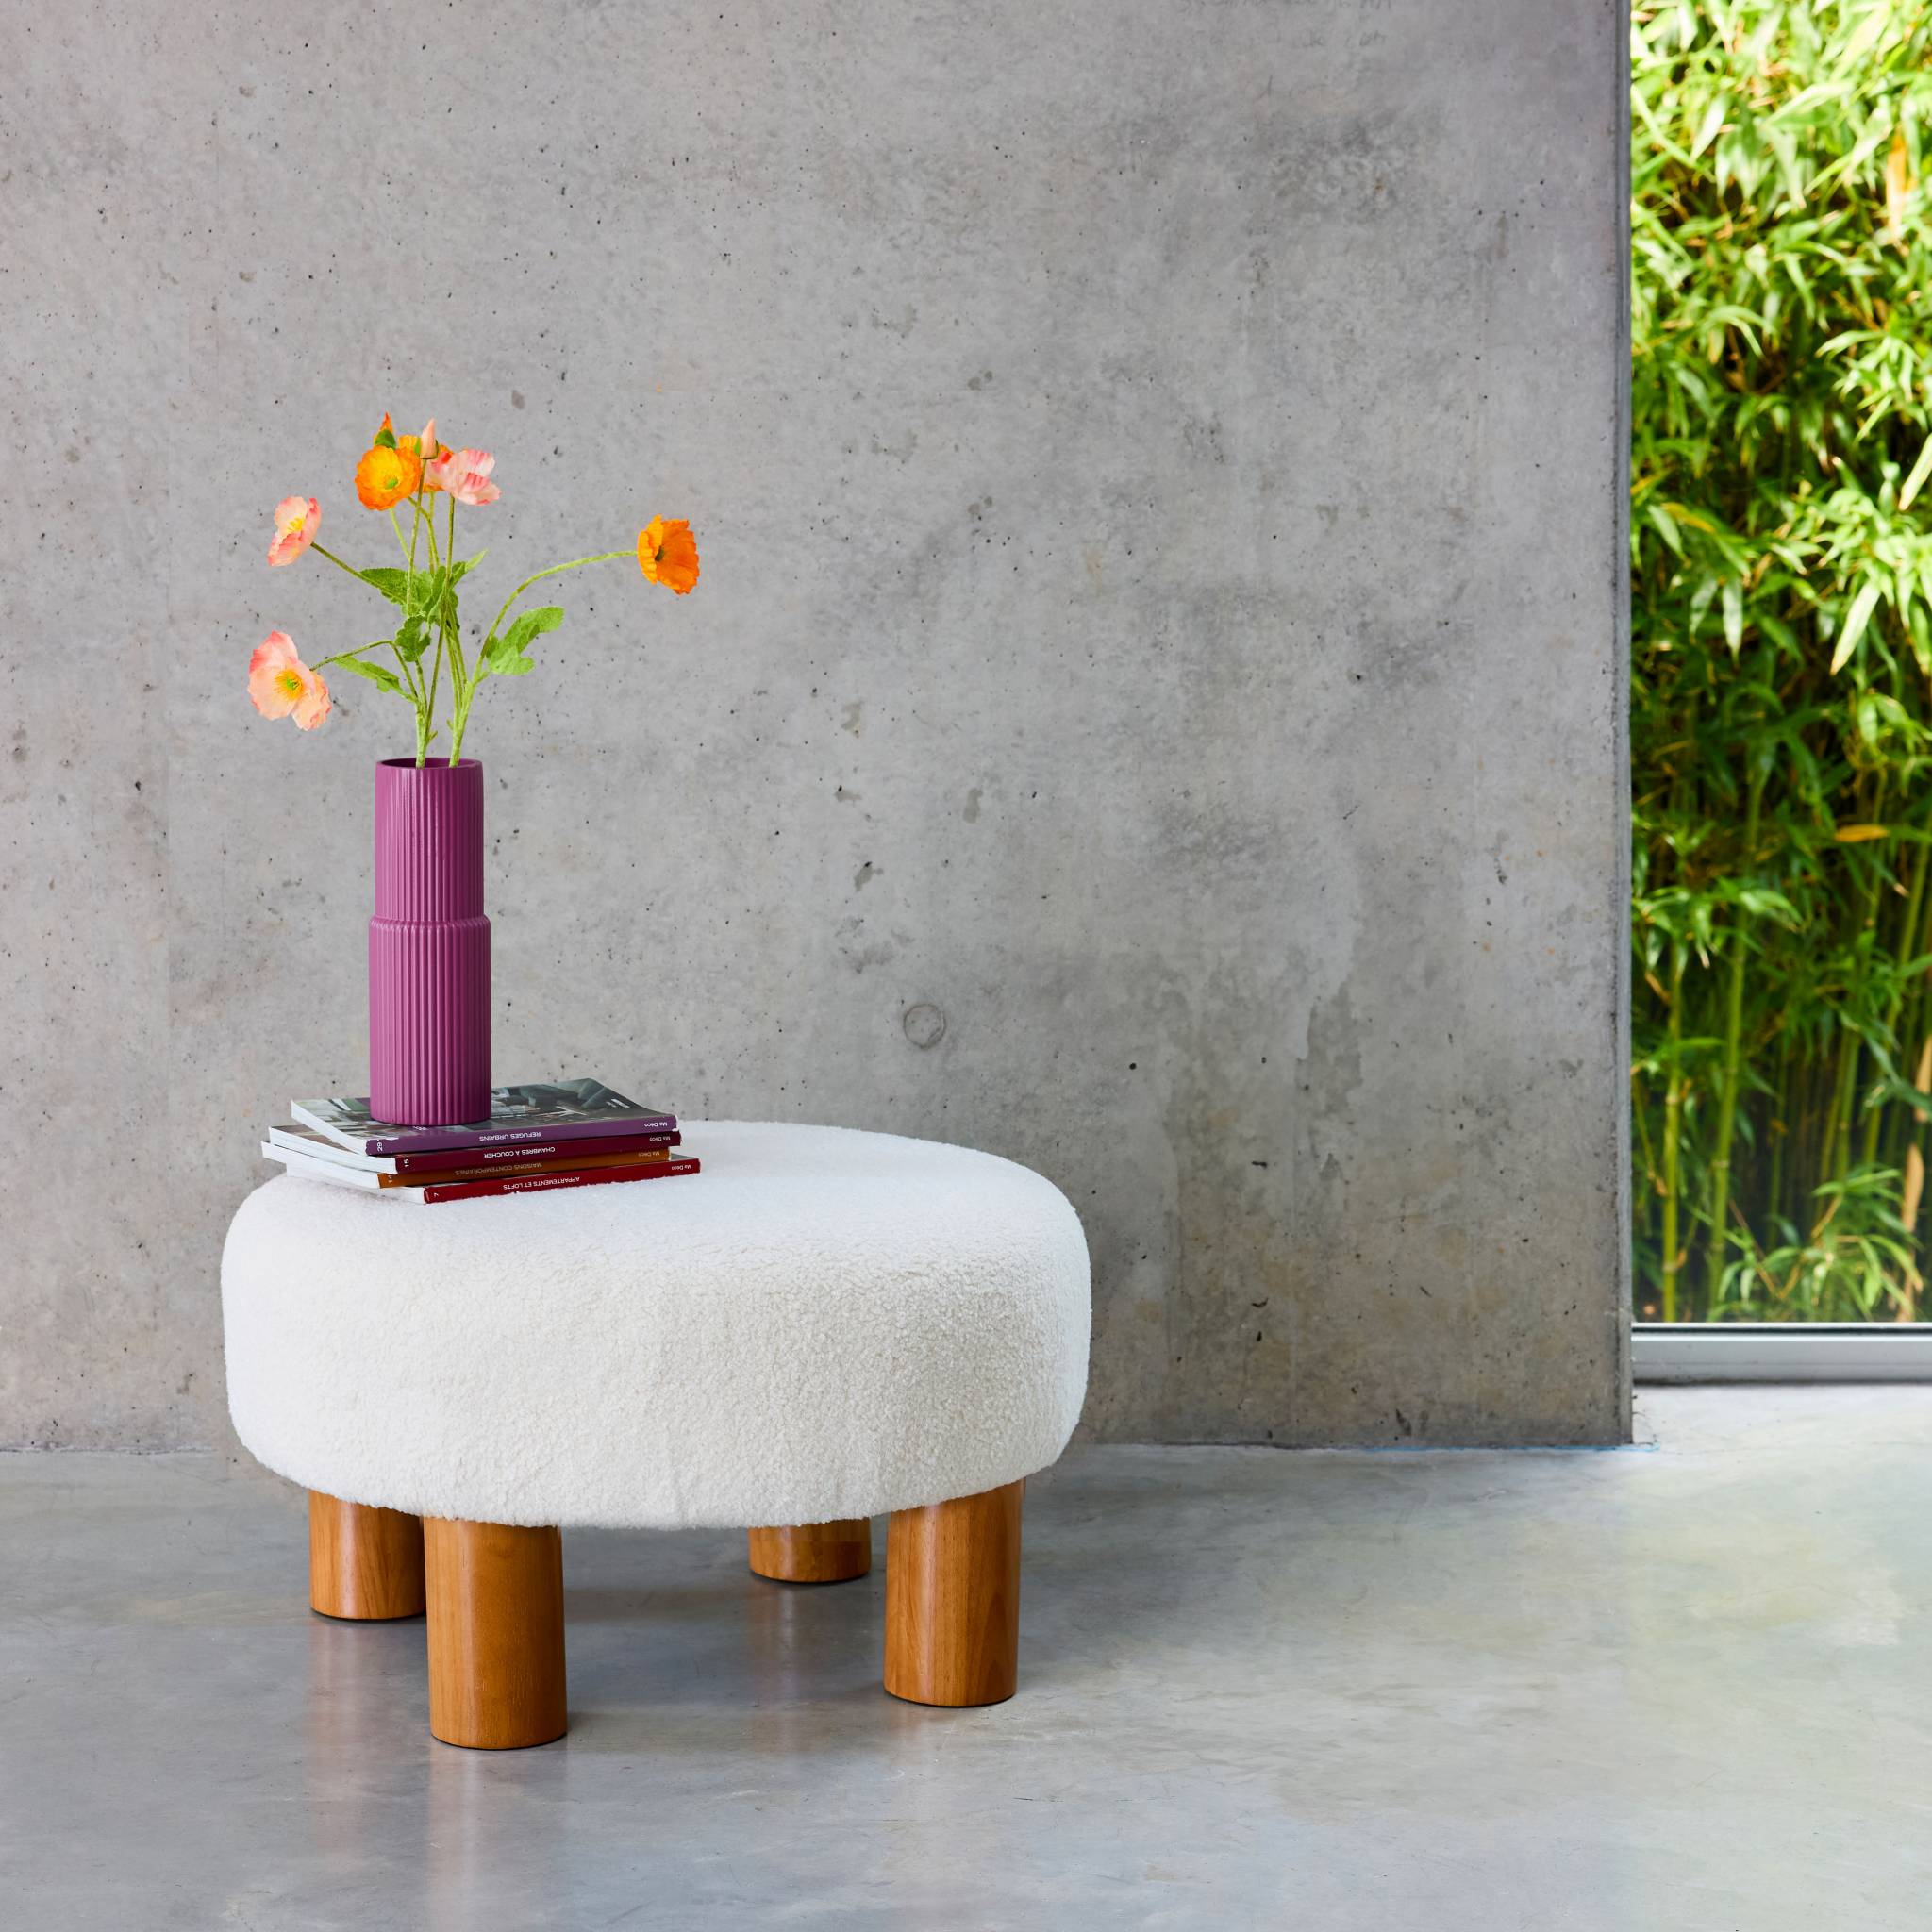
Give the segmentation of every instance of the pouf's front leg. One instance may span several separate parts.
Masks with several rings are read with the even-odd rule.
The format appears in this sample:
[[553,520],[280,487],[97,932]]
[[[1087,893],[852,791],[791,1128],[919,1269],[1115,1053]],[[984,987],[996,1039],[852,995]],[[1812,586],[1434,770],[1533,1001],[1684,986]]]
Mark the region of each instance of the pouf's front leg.
[[560,1533],[556,1527],[529,1528],[461,1520],[424,1519],[428,1609],[427,1638],[431,1733],[444,1742],[477,1749],[513,1749],[543,1744],[562,1736],[567,1728]]
[[872,1556],[871,1522],[865,1518],[795,1526],[754,1528],[748,1531],[748,1559],[751,1570],[761,1577],[791,1583],[815,1584],[857,1579],[870,1573]]
[[926,1705],[958,1707],[992,1704],[1013,1696],[1016,1687],[1021,1518],[1023,1481],[994,1490],[891,1515],[889,1532],[884,1688],[894,1696]]
[[425,1606],[423,1529],[420,1517],[391,1509],[356,1505],[312,1490],[309,1493],[310,1600],[313,1610],[332,1618],[364,1621],[408,1618],[423,1614]]

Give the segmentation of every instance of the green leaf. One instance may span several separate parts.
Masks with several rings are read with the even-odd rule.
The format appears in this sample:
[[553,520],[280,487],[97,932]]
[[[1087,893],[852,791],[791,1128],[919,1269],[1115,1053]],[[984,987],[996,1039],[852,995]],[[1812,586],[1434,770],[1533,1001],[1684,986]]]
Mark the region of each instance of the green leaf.
[[1863,633],[1882,592],[1882,587],[1878,579],[1870,576],[1863,584],[1854,598],[1840,631],[1829,668],[1830,674],[1835,675],[1850,658]]
[[1892,19],[1892,10],[1885,5],[1873,5],[1847,42],[1838,54],[1836,66],[1841,72],[1854,66],[1875,43]]
[[556,630],[565,619],[563,608],[552,606],[540,608],[521,613],[512,624],[507,635],[507,641],[516,650],[523,651],[536,636]]
[[376,567],[360,572],[362,578],[379,591],[387,599],[404,608],[408,609],[411,572],[392,567]]
[[1910,645],[1921,675],[1932,680],[1932,622],[1924,602],[1914,604],[1909,614],[1907,627]]
[[1907,510],[1928,476],[1932,475],[1932,435],[1928,435],[1922,446],[1919,455],[1902,487],[1898,501],[1898,507],[1901,512]]
[[424,631],[421,616],[413,614],[408,618],[392,641],[396,653],[404,661],[413,664],[423,657],[427,648],[429,641]]
[[455,613],[455,587],[484,554],[479,552],[477,556],[450,566],[419,569],[413,573],[395,572],[388,574],[399,578],[408,576],[408,585],[404,595],[394,599],[410,611],[427,616],[446,612],[453,621]]
[[385,427],[378,430],[374,439],[374,446],[393,449],[397,447],[396,438],[391,428]]
[[407,696],[406,688],[394,673],[382,666],[367,662],[357,657],[342,657],[337,660],[361,676],[375,684],[384,691]]
[[1695,159],[1714,140],[1724,125],[1727,105],[1725,98],[1721,94],[1711,102],[1701,122],[1690,151],[1690,158]]
[[534,662],[524,652],[536,636],[557,629],[566,615],[560,607],[543,607],[519,614],[508,631],[500,636],[493,634],[486,640],[479,660],[479,675],[486,672],[506,675],[522,675],[535,669]]
[[1720,587],[1717,578],[1707,575],[1699,579],[1691,596],[1690,632],[1694,637],[1700,625],[1716,597]]
[[535,669],[534,660],[517,653],[509,644],[508,638],[493,635],[487,639],[477,660],[476,675],[478,679],[487,675],[524,675]]
[[1653,502],[1645,506],[1645,518],[1675,556],[1681,559],[1685,554],[1682,539],[1674,522],[1659,503]]

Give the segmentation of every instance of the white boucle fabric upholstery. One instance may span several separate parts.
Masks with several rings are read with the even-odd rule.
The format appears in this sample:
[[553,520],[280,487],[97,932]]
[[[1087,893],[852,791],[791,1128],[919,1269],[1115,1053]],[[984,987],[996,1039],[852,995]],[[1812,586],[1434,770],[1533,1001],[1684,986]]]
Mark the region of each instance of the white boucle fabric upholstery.
[[1090,1318],[1088,1251],[1075,1211],[1047,1180],[1001,1158],[931,1142],[821,1126],[687,1122],[686,1146],[704,1165],[693,1177],[426,1206],[284,1175],[254,1191],[229,1227],[222,1271],[229,1405],[239,1437],[265,1465],[308,1489],[415,1513],[530,1525],[759,1526],[860,1517],[973,1493],[1018,1479],[1056,1460],[1074,1425],[1085,1395]]

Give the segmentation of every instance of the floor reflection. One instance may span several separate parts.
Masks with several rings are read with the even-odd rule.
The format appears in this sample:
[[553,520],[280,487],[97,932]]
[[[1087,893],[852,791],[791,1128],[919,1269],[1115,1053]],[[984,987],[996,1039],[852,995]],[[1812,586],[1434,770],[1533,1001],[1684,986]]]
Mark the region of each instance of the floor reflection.
[[421,1813],[422,1758],[428,1744],[424,1619],[363,1624],[310,1614],[307,1635],[307,1687],[303,1720],[309,1800],[304,1811],[312,1850],[325,1869],[341,1874],[344,1886],[382,1881],[385,1890],[393,1891],[397,1839]]

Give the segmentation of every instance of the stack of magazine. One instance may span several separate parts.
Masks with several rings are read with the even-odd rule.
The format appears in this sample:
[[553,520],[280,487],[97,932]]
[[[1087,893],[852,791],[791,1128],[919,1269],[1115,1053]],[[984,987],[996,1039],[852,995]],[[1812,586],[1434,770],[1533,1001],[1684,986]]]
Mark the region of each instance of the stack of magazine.
[[425,1204],[696,1174],[700,1162],[684,1154],[675,1116],[632,1101],[599,1081],[586,1079],[494,1089],[489,1118],[454,1126],[398,1126],[375,1119],[366,1098],[330,1098],[291,1103],[294,1120],[271,1128],[260,1152],[301,1178],[371,1191],[384,1198]]

